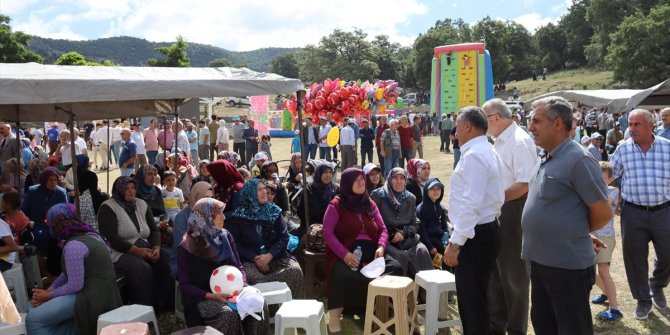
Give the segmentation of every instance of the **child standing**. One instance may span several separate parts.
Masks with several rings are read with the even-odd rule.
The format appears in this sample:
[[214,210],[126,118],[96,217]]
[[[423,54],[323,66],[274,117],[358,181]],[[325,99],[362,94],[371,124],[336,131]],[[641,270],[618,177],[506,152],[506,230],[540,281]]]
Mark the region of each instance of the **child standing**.
[[184,196],[182,190],[176,187],[177,179],[176,173],[172,171],[165,171],[163,178],[165,186],[162,190],[163,202],[168,216],[170,221],[174,221],[174,218],[179,212],[182,208],[185,201]]
[[[618,305],[616,293],[616,288],[609,271],[613,250],[616,244],[613,217],[604,227],[592,233],[606,244],[606,248],[600,250],[596,257],[597,270],[596,283],[603,293],[593,298],[591,303],[598,304],[603,304],[608,300],[610,308],[597,314],[597,319],[614,321],[619,320],[623,317]],[[602,177],[608,187],[608,200],[612,208],[613,215],[619,201],[619,191],[617,188],[609,185],[614,181],[612,166],[609,162],[603,161],[599,162],[602,172]]]
[[0,272],[3,272],[12,268],[14,262],[16,257],[16,250],[18,249],[9,226],[6,222],[0,219]]
[[260,151],[262,151],[266,153],[268,157],[269,160],[272,160],[271,147],[271,142],[270,144],[271,139],[270,135],[263,135],[262,137],[261,135]]
[[295,130],[294,133],[295,136],[294,137],[292,140],[291,145],[291,149],[290,153],[292,154],[301,152],[300,147],[300,132],[299,130]]
[[440,256],[444,253],[445,247],[444,242],[449,240],[447,211],[441,203],[444,193],[444,186],[438,178],[433,177],[428,179],[423,189],[423,201],[417,206],[416,215],[420,220],[420,240],[430,252],[432,257],[439,259],[433,261],[436,264],[442,264]]

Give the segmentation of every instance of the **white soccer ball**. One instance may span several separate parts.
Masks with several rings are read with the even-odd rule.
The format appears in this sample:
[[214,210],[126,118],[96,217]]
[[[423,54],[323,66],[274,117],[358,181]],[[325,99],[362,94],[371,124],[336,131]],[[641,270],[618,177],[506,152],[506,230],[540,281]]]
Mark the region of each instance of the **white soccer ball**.
[[233,266],[225,265],[217,268],[213,271],[210,280],[210,288],[213,293],[220,293],[233,296],[237,295],[242,290],[244,285],[243,276],[239,269]]

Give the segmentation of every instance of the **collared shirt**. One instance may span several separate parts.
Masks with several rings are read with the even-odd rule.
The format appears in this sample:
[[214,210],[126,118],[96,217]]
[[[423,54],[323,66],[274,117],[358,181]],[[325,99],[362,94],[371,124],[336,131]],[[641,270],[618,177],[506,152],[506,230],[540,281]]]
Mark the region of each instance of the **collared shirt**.
[[109,128],[106,126],[102,126],[98,131],[98,140],[101,145],[109,146],[110,140],[111,142],[111,133],[109,133]]
[[602,155],[599,148],[594,145],[595,144],[590,144],[587,149],[587,150],[596,161],[600,161],[602,159]]
[[[205,127],[200,129],[201,133],[200,134],[201,137],[204,137],[202,132],[205,128],[208,130],[209,138],[209,144],[216,144],[216,136],[214,136],[214,134],[218,134],[218,129],[220,128],[220,124],[216,121],[211,121],[209,125]],[[200,144],[205,144],[203,139]]]
[[113,127],[111,130],[111,137],[112,143],[119,141],[122,141],[121,136],[121,132],[122,128],[119,124],[119,126]]
[[441,121],[441,130],[449,130],[453,128],[454,126],[454,124],[452,120],[448,117]]
[[611,159],[614,175],[623,177],[621,191],[623,200],[642,206],[654,206],[670,201],[670,140],[655,135],[654,141],[645,155],[640,146],[631,139],[627,139],[618,146]]
[[522,130],[516,123],[512,122],[495,140],[494,147],[501,159],[503,168],[502,172],[503,188],[507,189],[512,185],[516,183],[528,183],[531,177],[533,170],[539,159],[534,142],[529,135]]
[[158,133],[157,129],[153,129],[149,128],[147,128],[143,131],[143,135],[145,143],[145,147],[146,151],[158,151],[159,146],[158,145]]
[[[194,130],[191,131],[186,134],[189,143],[190,150],[198,150],[198,133]],[[193,139],[193,142],[190,141]]]
[[[124,164],[131,158],[136,156],[137,154],[137,147],[135,142],[131,139],[126,142],[123,142],[123,144],[121,152],[119,158],[119,166],[123,165]],[[134,168],[134,163],[133,163],[129,165],[128,164],[127,168]]]
[[245,127],[244,123],[238,122],[238,124],[233,124],[232,129],[233,144],[234,143],[245,143],[245,141],[243,137],[243,132],[244,134]]
[[[327,137],[328,134],[332,127],[327,123],[325,125],[320,128],[319,135],[320,139],[322,137]],[[327,143],[327,139],[323,139],[320,143],[320,147],[329,147]]]
[[185,153],[186,153],[186,155],[190,157],[190,146],[187,135],[186,135],[185,131],[182,130],[178,132],[177,137],[177,148],[181,151]]
[[173,146],[175,137],[175,133],[170,128],[168,131],[164,130],[161,130],[158,134],[157,139],[160,146],[164,149],[171,150]]
[[597,118],[598,128],[601,130],[605,130],[607,127],[607,121],[609,117],[607,113],[605,112],[603,112],[599,114]]
[[589,112],[585,118],[585,119],[587,127],[595,127],[597,122],[598,116],[596,112],[591,112],[590,114]]
[[312,126],[307,127],[307,144],[317,144],[317,140],[315,137],[315,129],[314,125],[310,125]]
[[450,240],[453,244],[464,245],[468,239],[474,238],[476,225],[488,223],[494,220],[500,215],[502,206],[504,202],[504,191],[502,177],[503,173],[501,159],[488,141],[486,136],[482,135],[474,138],[461,146],[461,157],[451,177],[449,193],[449,216],[454,226],[454,230]]
[[670,140],[670,126],[667,127],[661,126],[657,128],[655,134],[664,138]]
[[[61,163],[65,166],[71,165],[72,163],[71,149],[71,144],[69,140],[68,142],[61,147],[61,152],[60,150],[62,162]],[[83,154],[82,153],[82,148],[78,145],[75,142],[75,155]]]
[[585,269],[595,264],[595,254],[590,236],[589,213],[588,206],[602,200],[607,200],[607,188],[602,177],[601,169],[596,160],[581,146],[568,137],[543,160],[534,169],[529,185],[529,191],[522,215],[522,259],[553,267],[565,269]]
[[136,150],[138,155],[146,154],[146,150],[144,137],[142,133],[136,130],[135,130],[131,132],[131,137],[134,142],[135,142],[136,146]]
[[351,146],[355,145],[355,135],[354,131],[351,127],[351,126],[347,125],[340,130],[340,145],[351,145]]
[[60,134],[60,132],[57,127],[51,127],[47,132],[48,137],[49,141],[53,142],[57,142]]
[[99,147],[100,140],[99,136],[100,132],[98,128],[98,130],[96,130],[95,129],[91,132],[90,137],[92,143],[92,147]]
[[373,146],[373,141],[375,137],[375,133],[374,130],[368,127],[369,128],[362,128],[360,131],[361,144],[361,148],[372,148]]

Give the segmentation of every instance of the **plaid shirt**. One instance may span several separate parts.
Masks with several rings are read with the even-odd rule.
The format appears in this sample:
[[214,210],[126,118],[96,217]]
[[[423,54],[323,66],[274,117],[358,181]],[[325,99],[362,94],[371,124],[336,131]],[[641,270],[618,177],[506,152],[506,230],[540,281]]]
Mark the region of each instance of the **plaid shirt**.
[[659,136],[656,136],[645,156],[639,146],[630,138],[621,143],[611,157],[611,162],[615,177],[623,176],[621,193],[623,200],[642,206],[653,206],[662,204],[670,200],[670,141]]

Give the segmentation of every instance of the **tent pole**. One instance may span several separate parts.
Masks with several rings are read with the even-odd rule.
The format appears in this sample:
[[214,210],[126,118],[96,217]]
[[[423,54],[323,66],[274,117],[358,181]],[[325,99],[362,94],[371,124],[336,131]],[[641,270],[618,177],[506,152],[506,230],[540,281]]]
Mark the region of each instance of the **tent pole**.
[[[16,107],[16,129],[17,151],[17,164],[16,177],[17,193],[21,194],[22,185],[21,180],[21,171],[24,169],[21,163],[22,153],[22,145],[20,137],[20,120],[19,105],[15,105]],[[25,165],[28,162],[24,162]]]
[[178,144],[179,137],[178,136],[178,121],[179,123],[178,115],[178,111],[177,100],[173,100],[173,108],[175,119],[173,124],[174,138],[173,146],[173,150],[175,154],[175,158],[173,162],[173,171],[177,172],[178,168],[178,159],[181,155],[178,150],[179,149]]
[[[302,188],[303,196],[305,221],[304,226],[306,230],[309,226],[309,213],[308,198],[309,197],[305,196],[307,187],[306,174],[305,170],[307,159],[307,154],[305,151],[305,144],[303,139],[305,134],[303,134],[302,115],[302,100],[305,94],[305,90],[301,90],[296,92],[297,98],[298,126],[300,131],[299,137],[301,153],[302,166],[301,170],[302,176],[301,180],[302,184]],[[305,128],[304,131],[310,131]],[[301,221],[301,227],[303,224]]]
[[107,119],[107,129],[106,133],[107,137],[107,152],[108,154],[106,158],[108,161],[106,165],[107,165],[106,174],[106,184],[107,194],[110,194],[109,191],[110,174],[111,162],[111,156],[110,135],[110,121],[111,120]]
[[70,146],[72,165],[71,169],[72,169],[75,196],[75,205],[77,209],[77,213],[80,213],[80,204],[78,182],[77,168],[76,153],[76,147],[75,138],[79,135],[74,132],[74,113],[68,112],[70,115]]

